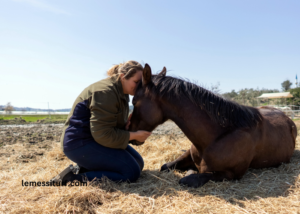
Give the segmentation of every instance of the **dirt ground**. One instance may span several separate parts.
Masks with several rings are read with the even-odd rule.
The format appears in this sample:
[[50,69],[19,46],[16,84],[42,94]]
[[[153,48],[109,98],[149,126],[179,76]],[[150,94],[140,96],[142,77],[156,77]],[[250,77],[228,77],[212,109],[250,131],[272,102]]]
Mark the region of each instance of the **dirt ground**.
[[0,159],[1,163],[0,168],[2,170],[10,170],[11,164],[18,163],[24,163],[35,162],[39,160],[45,153],[53,148],[53,146],[59,142],[62,128],[63,124],[54,124],[50,125],[43,124],[39,125],[13,125],[1,126],[0,131]]
[[[63,124],[50,124],[20,125],[0,126],[0,212],[21,213],[62,212],[87,213],[300,213],[300,140],[298,135],[295,151],[290,164],[283,164],[277,168],[271,168],[256,170],[250,169],[240,181],[210,182],[198,189],[181,186],[177,183],[185,174],[185,172],[174,171],[168,172],[159,172],[161,165],[177,158],[184,150],[189,149],[191,143],[173,122],[167,121],[166,123],[156,128],[143,146],[133,147],[144,157],[145,167],[140,177],[136,183],[115,183],[105,179],[100,183],[92,183],[85,187],[26,187],[22,185],[22,181],[47,181],[58,173],[71,163],[60,150],[59,142]],[[294,121],[300,131],[300,121]]]
[[[46,153],[52,149],[59,144],[61,134],[62,130],[63,124],[32,124],[30,125],[6,125],[0,126],[0,160],[2,164],[0,167],[1,170],[9,170],[12,163],[23,163],[36,162]],[[151,139],[155,139],[159,136],[164,135],[173,135],[179,137],[184,137],[183,132],[172,122],[169,121],[164,124],[157,127],[153,132]],[[56,160],[62,159],[65,157],[60,157]]]

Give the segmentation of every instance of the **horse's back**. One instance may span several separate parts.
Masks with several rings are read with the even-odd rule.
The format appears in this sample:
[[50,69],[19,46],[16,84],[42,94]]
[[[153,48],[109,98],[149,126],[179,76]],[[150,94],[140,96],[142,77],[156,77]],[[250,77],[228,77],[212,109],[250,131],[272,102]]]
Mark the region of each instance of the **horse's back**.
[[262,122],[257,128],[255,133],[259,136],[259,140],[256,145],[256,153],[254,158],[251,164],[251,167],[256,168],[276,166],[283,162],[288,162],[293,154],[295,146],[295,141],[297,134],[297,129],[295,123],[281,111],[274,108],[264,107],[258,109],[261,114],[263,118]]

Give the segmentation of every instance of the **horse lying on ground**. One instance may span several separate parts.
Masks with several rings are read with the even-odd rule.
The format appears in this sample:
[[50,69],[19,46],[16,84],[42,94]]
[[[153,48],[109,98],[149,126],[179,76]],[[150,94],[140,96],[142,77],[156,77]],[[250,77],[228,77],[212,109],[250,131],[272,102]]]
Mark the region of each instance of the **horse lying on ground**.
[[[160,170],[176,169],[184,171],[191,169],[196,169],[199,173],[195,174],[191,174],[181,179],[178,183],[193,187],[198,187],[203,185],[210,180],[217,181],[239,179],[244,175],[249,167],[254,168],[276,167],[282,163],[288,163],[294,151],[297,132],[297,128],[293,121],[279,110],[272,108],[256,108],[240,105],[234,102],[226,100],[203,88],[187,81],[172,77],[166,75],[166,67],[157,75],[152,75],[150,66],[146,63],[143,73],[143,77],[141,82],[138,86],[134,97],[132,101],[134,108],[129,129],[131,131],[143,130],[152,131],[159,125],[170,119],[174,121],[192,143],[191,148],[174,161],[164,164]],[[132,141],[131,143],[135,145],[140,145],[145,142]]]

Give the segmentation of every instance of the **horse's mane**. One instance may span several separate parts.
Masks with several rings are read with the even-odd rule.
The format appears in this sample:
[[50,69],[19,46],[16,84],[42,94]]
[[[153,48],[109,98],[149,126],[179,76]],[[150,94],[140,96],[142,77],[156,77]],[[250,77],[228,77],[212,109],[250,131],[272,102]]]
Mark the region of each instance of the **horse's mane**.
[[179,98],[183,96],[189,99],[192,103],[196,105],[207,113],[211,119],[219,124],[223,127],[236,128],[248,127],[250,128],[255,126],[262,120],[262,116],[257,109],[252,107],[241,105],[235,102],[227,100],[220,96],[202,87],[187,80],[182,79],[169,76],[157,75],[152,75],[152,84],[147,85],[147,90],[153,96],[161,98],[168,98],[170,99],[175,98]]

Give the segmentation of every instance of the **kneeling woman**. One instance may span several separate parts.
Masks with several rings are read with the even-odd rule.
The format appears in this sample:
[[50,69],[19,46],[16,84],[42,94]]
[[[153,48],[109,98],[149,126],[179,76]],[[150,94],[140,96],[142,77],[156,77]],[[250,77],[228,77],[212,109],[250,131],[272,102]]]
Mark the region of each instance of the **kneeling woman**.
[[79,174],[74,174],[74,167],[70,165],[51,181],[57,182],[62,181],[63,183],[76,180],[81,181],[86,178],[90,181],[96,178],[100,179],[104,176],[113,181],[128,181],[133,182],[137,180],[143,168],[144,164],[143,160],[139,153],[130,146],[128,144],[130,140],[136,140],[143,143],[151,133],[146,131],[131,132],[127,131],[130,123],[129,110],[129,94],[134,95],[137,86],[142,77],[142,73],[143,67],[137,62],[133,61],[129,61],[125,63],[113,66],[107,73],[109,77],[93,84],[84,89],[75,101],[64,127],[61,139],[61,147],[66,156],[78,165]]

